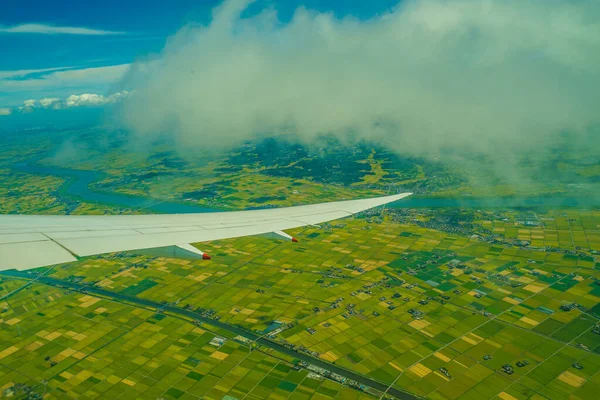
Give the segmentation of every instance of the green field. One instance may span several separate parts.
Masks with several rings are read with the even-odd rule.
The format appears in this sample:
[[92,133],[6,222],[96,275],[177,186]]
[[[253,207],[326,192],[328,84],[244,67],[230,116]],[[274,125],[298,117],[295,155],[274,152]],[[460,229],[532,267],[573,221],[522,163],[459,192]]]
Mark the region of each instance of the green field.
[[[599,212],[569,214],[567,229],[557,219],[551,224],[548,216],[562,214],[554,211],[545,216],[547,223],[527,235],[549,237],[562,229],[573,238],[583,235],[588,239],[579,251],[561,252],[485,242],[478,238],[463,236],[375,218],[346,220],[332,223],[330,229],[306,228],[292,233],[301,240],[296,244],[249,238],[206,243],[198,247],[214,256],[212,261],[192,262],[173,259],[113,256],[94,258],[55,268],[49,275],[61,279],[81,279],[111,291],[213,311],[219,320],[261,333],[274,321],[293,325],[275,335],[275,340],[318,352],[318,358],[427,398],[588,399],[600,388],[600,335],[591,332],[600,319],[600,267],[596,258]],[[107,396],[124,391],[132,396],[174,398],[276,398],[355,398],[368,395],[332,381],[308,379],[306,370],[292,371],[292,358],[268,351],[250,352],[248,346],[230,339],[219,350],[207,343],[217,335],[227,338],[228,334],[170,316],[158,319],[153,312],[73,292],[69,294],[45,286],[35,285],[10,298],[10,307],[2,314],[0,359],[3,387],[46,380],[49,396]],[[25,282],[5,279],[1,284],[3,293]],[[563,312],[561,305],[575,302],[582,307]],[[509,375],[501,370],[504,364],[511,364],[515,372]],[[424,313],[420,320],[408,311],[416,309]],[[481,220],[482,224],[496,227],[497,221]],[[518,368],[517,362],[526,360],[529,364]],[[52,368],[45,357],[57,362]]]
[[[50,398],[249,399],[345,399],[382,398],[383,393],[368,387],[355,388],[347,380],[327,377],[293,355],[301,354],[358,374],[380,384],[430,399],[592,399],[600,387],[600,280],[600,210],[574,209],[391,209],[289,232],[300,240],[299,244],[252,237],[198,244],[213,260],[197,262],[123,254],[110,254],[38,271],[65,282],[79,282],[122,295],[196,311],[206,317],[205,322],[130,302],[34,283],[28,286],[28,279],[0,276],[0,397],[27,398],[29,392]],[[278,206],[378,195],[405,187],[431,196],[566,193],[570,183],[559,179],[566,170],[578,175],[583,183],[594,180],[598,171],[579,157],[560,156],[552,179],[525,186],[511,186],[488,170],[461,171],[459,166],[391,154],[374,145],[334,146],[327,157],[297,144],[249,143],[226,155],[206,152],[191,157],[170,152],[158,145],[147,152],[127,152],[118,134],[109,148],[93,145],[106,139],[97,129],[76,132],[84,138],[79,157],[65,157],[64,141],[71,137],[68,131],[42,136],[35,147],[26,146],[28,136],[7,144],[0,155],[0,213],[84,214],[134,212],[70,199],[61,190],[64,178],[14,172],[11,164],[43,155],[39,164],[102,171],[107,178],[93,184],[95,190],[150,196],[155,199],[232,208]],[[217,321],[252,333],[297,352],[290,353],[240,339],[232,330],[217,326]]]

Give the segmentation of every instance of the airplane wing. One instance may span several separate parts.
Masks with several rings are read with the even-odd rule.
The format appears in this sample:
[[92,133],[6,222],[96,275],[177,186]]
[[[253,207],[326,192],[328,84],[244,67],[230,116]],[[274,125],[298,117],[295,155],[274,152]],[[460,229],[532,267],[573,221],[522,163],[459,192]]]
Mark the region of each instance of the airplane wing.
[[312,225],[353,215],[359,212],[402,199],[412,193],[373,198],[334,202],[292,207],[257,210],[188,214],[128,215],[102,216],[0,215],[0,271],[10,269],[22,270],[75,261],[81,257],[117,252],[129,251],[188,258],[210,258],[189,244],[214,240],[255,235],[270,234],[292,240],[283,230]]

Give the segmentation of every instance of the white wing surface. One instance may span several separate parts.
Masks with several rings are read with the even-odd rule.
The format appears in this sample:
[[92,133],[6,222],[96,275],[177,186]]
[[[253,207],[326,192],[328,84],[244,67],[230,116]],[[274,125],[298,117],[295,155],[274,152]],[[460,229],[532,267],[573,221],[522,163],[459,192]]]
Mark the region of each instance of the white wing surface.
[[21,270],[75,261],[80,257],[123,251],[144,251],[170,248],[173,255],[204,255],[188,244],[244,236],[267,234],[272,232],[281,237],[288,236],[281,231],[347,217],[362,211],[402,199],[412,193],[404,193],[390,196],[283,208],[243,211],[190,214],[129,215],[105,216],[0,215],[0,271],[10,269]]

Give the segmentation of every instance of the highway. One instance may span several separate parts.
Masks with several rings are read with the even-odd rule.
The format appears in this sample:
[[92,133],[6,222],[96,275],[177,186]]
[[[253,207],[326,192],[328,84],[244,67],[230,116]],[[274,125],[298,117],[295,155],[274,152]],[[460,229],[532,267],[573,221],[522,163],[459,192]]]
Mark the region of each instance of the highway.
[[96,287],[57,279],[44,276],[32,276],[23,271],[9,270],[0,272],[0,276],[23,279],[36,283],[79,291],[85,290],[87,294],[111,299],[116,301],[146,308],[158,309],[194,320],[226,330],[236,335],[240,335],[263,346],[293,357],[315,366],[332,372],[382,392],[401,400],[417,400],[421,397],[393,388],[388,388],[389,385],[312,356],[308,354],[296,351],[274,341],[258,335],[253,332],[237,326],[206,317],[197,312],[168,304],[163,304],[156,301],[130,296]]

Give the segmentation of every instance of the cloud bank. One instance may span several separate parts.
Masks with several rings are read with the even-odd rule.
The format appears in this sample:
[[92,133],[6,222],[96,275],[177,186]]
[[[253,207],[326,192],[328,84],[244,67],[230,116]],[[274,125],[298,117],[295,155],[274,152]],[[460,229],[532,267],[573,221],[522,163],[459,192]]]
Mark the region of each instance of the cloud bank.
[[103,93],[121,80],[129,68],[129,64],[85,68],[66,67],[32,70],[0,71],[0,106],[14,106],[22,103],[25,99],[58,98],[63,98],[73,93]]
[[39,24],[31,23],[29,24],[22,24],[14,26],[0,26],[0,33],[6,33],[21,34],[25,33],[30,34],[43,34],[54,35],[58,34],[77,35],[92,35],[96,36],[101,35],[121,35],[125,32],[101,30],[82,27],[75,27],[57,26],[45,24]]
[[231,145],[262,132],[287,132],[307,142],[319,135],[328,133],[380,140],[401,151],[423,154],[476,151],[492,154],[545,148],[559,132],[569,130],[574,140],[582,140],[584,130],[599,123],[598,104],[600,89],[600,3],[591,1],[543,0],[417,0],[401,2],[394,10],[366,21],[351,18],[337,19],[332,15],[299,8],[289,23],[281,23],[272,8],[247,19],[239,17],[250,1],[228,0],[215,10],[213,20],[208,26],[187,26],[170,38],[161,54],[152,61],[133,64],[122,84],[136,92],[123,103],[122,123],[143,136],[167,131],[176,135],[182,144]]
[[32,99],[25,100],[22,105],[14,108],[0,108],[0,116],[6,116],[10,115],[14,112],[27,113],[33,112],[37,109],[48,109],[55,110],[78,107],[98,107],[118,103],[131,94],[126,90],[105,96],[105,95],[91,93],[73,94],[63,99],[56,97],[49,97],[38,100]]
[[108,96],[105,96],[97,94],[91,94],[71,95],[65,99],[64,104],[65,107],[98,106],[115,103],[123,98],[128,95],[128,92],[124,91],[122,92],[118,92]]

